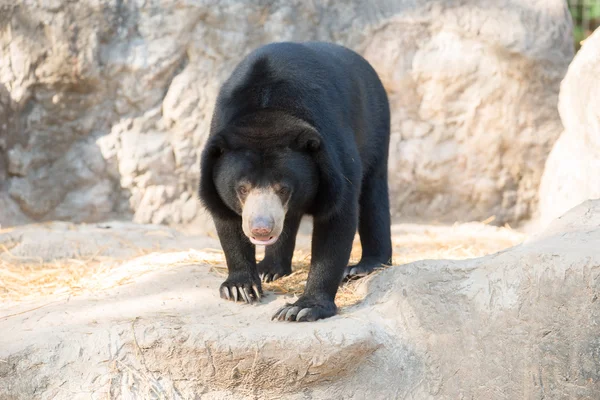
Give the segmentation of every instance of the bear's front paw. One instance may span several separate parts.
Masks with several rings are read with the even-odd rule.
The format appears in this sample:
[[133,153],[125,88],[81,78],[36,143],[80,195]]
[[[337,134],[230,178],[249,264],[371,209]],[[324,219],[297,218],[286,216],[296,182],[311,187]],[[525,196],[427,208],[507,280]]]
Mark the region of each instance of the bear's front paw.
[[337,308],[334,302],[329,300],[317,300],[313,298],[303,296],[293,304],[288,303],[282,307],[273,315],[272,320],[276,319],[280,321],[313,321],[330,317],[336,314]]
[[384,264],[376,260],[368,260],[361,260],[358,264],[349,266],[345,268],[344,275],[344,281],[349,280],[361,278],[369,275],[377,270],[384,268]]
[[262,281],[266,283],[274,281],[280,278],[291,274],[291,266],[284,267],[282,264],[269,261],[270,260],[264,260],[258,263],[257,267],[259,275]]
[[243,301],[251,305],[255,301],[260,301],[263,293],[260,280],[258,279],[254,279],[248,274],[236,274],[234,275],[230,274],[226,281],[221,284],[220,291],[220,295],[223,299],[235,301]]

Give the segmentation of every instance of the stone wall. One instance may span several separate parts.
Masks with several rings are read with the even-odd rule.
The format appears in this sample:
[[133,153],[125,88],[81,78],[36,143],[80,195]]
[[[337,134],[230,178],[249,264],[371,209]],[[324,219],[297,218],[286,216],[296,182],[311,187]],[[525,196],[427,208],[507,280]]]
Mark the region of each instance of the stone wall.
[[302,1],[246,2],[238,0],[209,1],[21,0],[0,10],[0,118],[7,121],[0,132],[0,222],[5,225],[48,220],[94,221],[117,217],[155,223],[186,223],[202,216],[195,194],[199,175],[198,156],[206,136],[217,89],[237,62],[252,49],[267,42],[289,40],[326,40],[344,44],[360,52],[377,68],[388,90],[393,114],[390,165],[391,202],[394,216],[409,220],[474,220],[496,215],[498,223],[528,219],[537,204],[537,190],[545,159],[561,128],[556,106],[558,87],[573,53],[570,18],[564,0],[404,1]]

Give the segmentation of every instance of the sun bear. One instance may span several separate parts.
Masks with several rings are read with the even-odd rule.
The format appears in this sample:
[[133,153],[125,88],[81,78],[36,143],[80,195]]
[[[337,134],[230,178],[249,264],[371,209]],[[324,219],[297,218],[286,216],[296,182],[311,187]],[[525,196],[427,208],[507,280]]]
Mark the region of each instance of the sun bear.
[[[383,264],[391,263],[392,249],[387,175],[390,128],[390,113],[387,95],[377,73],[362,56],[340,45],[320,42],[282,42],[265,45],[253,51],[239,63],[219,91],[211,123],[210,132],[201,156],[200,199],[212,217],[226,258],[228,277],[219,289],[223,299],[252,303],[262,297],[261,280],[268,282],[290,274],[293,251],[301,218],[306,214],[313,217],[311,265],[304,293],[294,304],[287,304],[276,312],[272,319],[292,321],[312,321],[335,315],[337,310],[334,300],[339,286],[345,277],[366,275]],[[347,266],[357,228],[362,246],[362,258],[357,265]],[[256,265],[255,245],[266,246],[264,259]]]

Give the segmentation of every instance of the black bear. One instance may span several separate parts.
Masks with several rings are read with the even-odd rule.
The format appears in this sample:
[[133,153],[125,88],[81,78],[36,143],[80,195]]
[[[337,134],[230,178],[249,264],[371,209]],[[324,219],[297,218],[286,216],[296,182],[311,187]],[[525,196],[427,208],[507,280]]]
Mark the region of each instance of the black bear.
[[[363,57],[341,45],[319,42],[292,43],[284,42],[265,45],[253,51],[241,61],[220,89],[211,123],[210,133],[201,157],[200,199],[213,218],[226,259],[229,274],[219,291],[224,299],[250,303],[262,297],[261,279],[268,282],[291,273],[291,264],[298,228],[303,214],[313,215],[313,226],[311,266],[303,295],[293,304],[287,304],[276,312],[272,319],[295,321],[312,321],[334,315],[337,309],[334,301],[338,288],[345,276],[365,275],[383,264],[391,263],[392,252],[387,174],[390,127],[390,113],[387,95],[377,73]],[[358,264],[347,267],[357,227],[362,245],[362,258]],[[264,260],[256,264],[255,245],[266,245]]]

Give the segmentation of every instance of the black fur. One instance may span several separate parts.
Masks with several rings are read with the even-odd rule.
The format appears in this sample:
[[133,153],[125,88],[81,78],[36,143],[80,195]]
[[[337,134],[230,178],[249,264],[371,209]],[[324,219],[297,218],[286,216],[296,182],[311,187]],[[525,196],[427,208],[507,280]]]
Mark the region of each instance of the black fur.
[[[239,64],[220,90],[212,121],[210,134],[201,159],[200,198],[214,219],[227,262],[230,275],[221,288],[222,297],[230,298],[234,292],[250,302],[262,293],[259,271],[266,281],[291,273],[291,260],[299,222],[303,214],[312,214],[314,222],[311,266],[305,292],[295,304],[284,306],[273,318],[292,320],[315,320],[336,314],[334,299],[344,275],[364,275],[382,264],[391,262],[391,244],[387,170],[390,124],[389,106],[386,93],[376,73],[366,60],[351,50],[330,43],[310,42],[305,43],[273,43],[253,51]],[[241,225],[241,209],[235,191],[240,181],[250,181],[254,184],[284,183],[291,188],[289,208],[281,237],[274,245],[267,247],[265,259],[257,267],[254,247],[244,235]],[[357,227],[363,249],[362,259],[356,266],[346,267]]]

